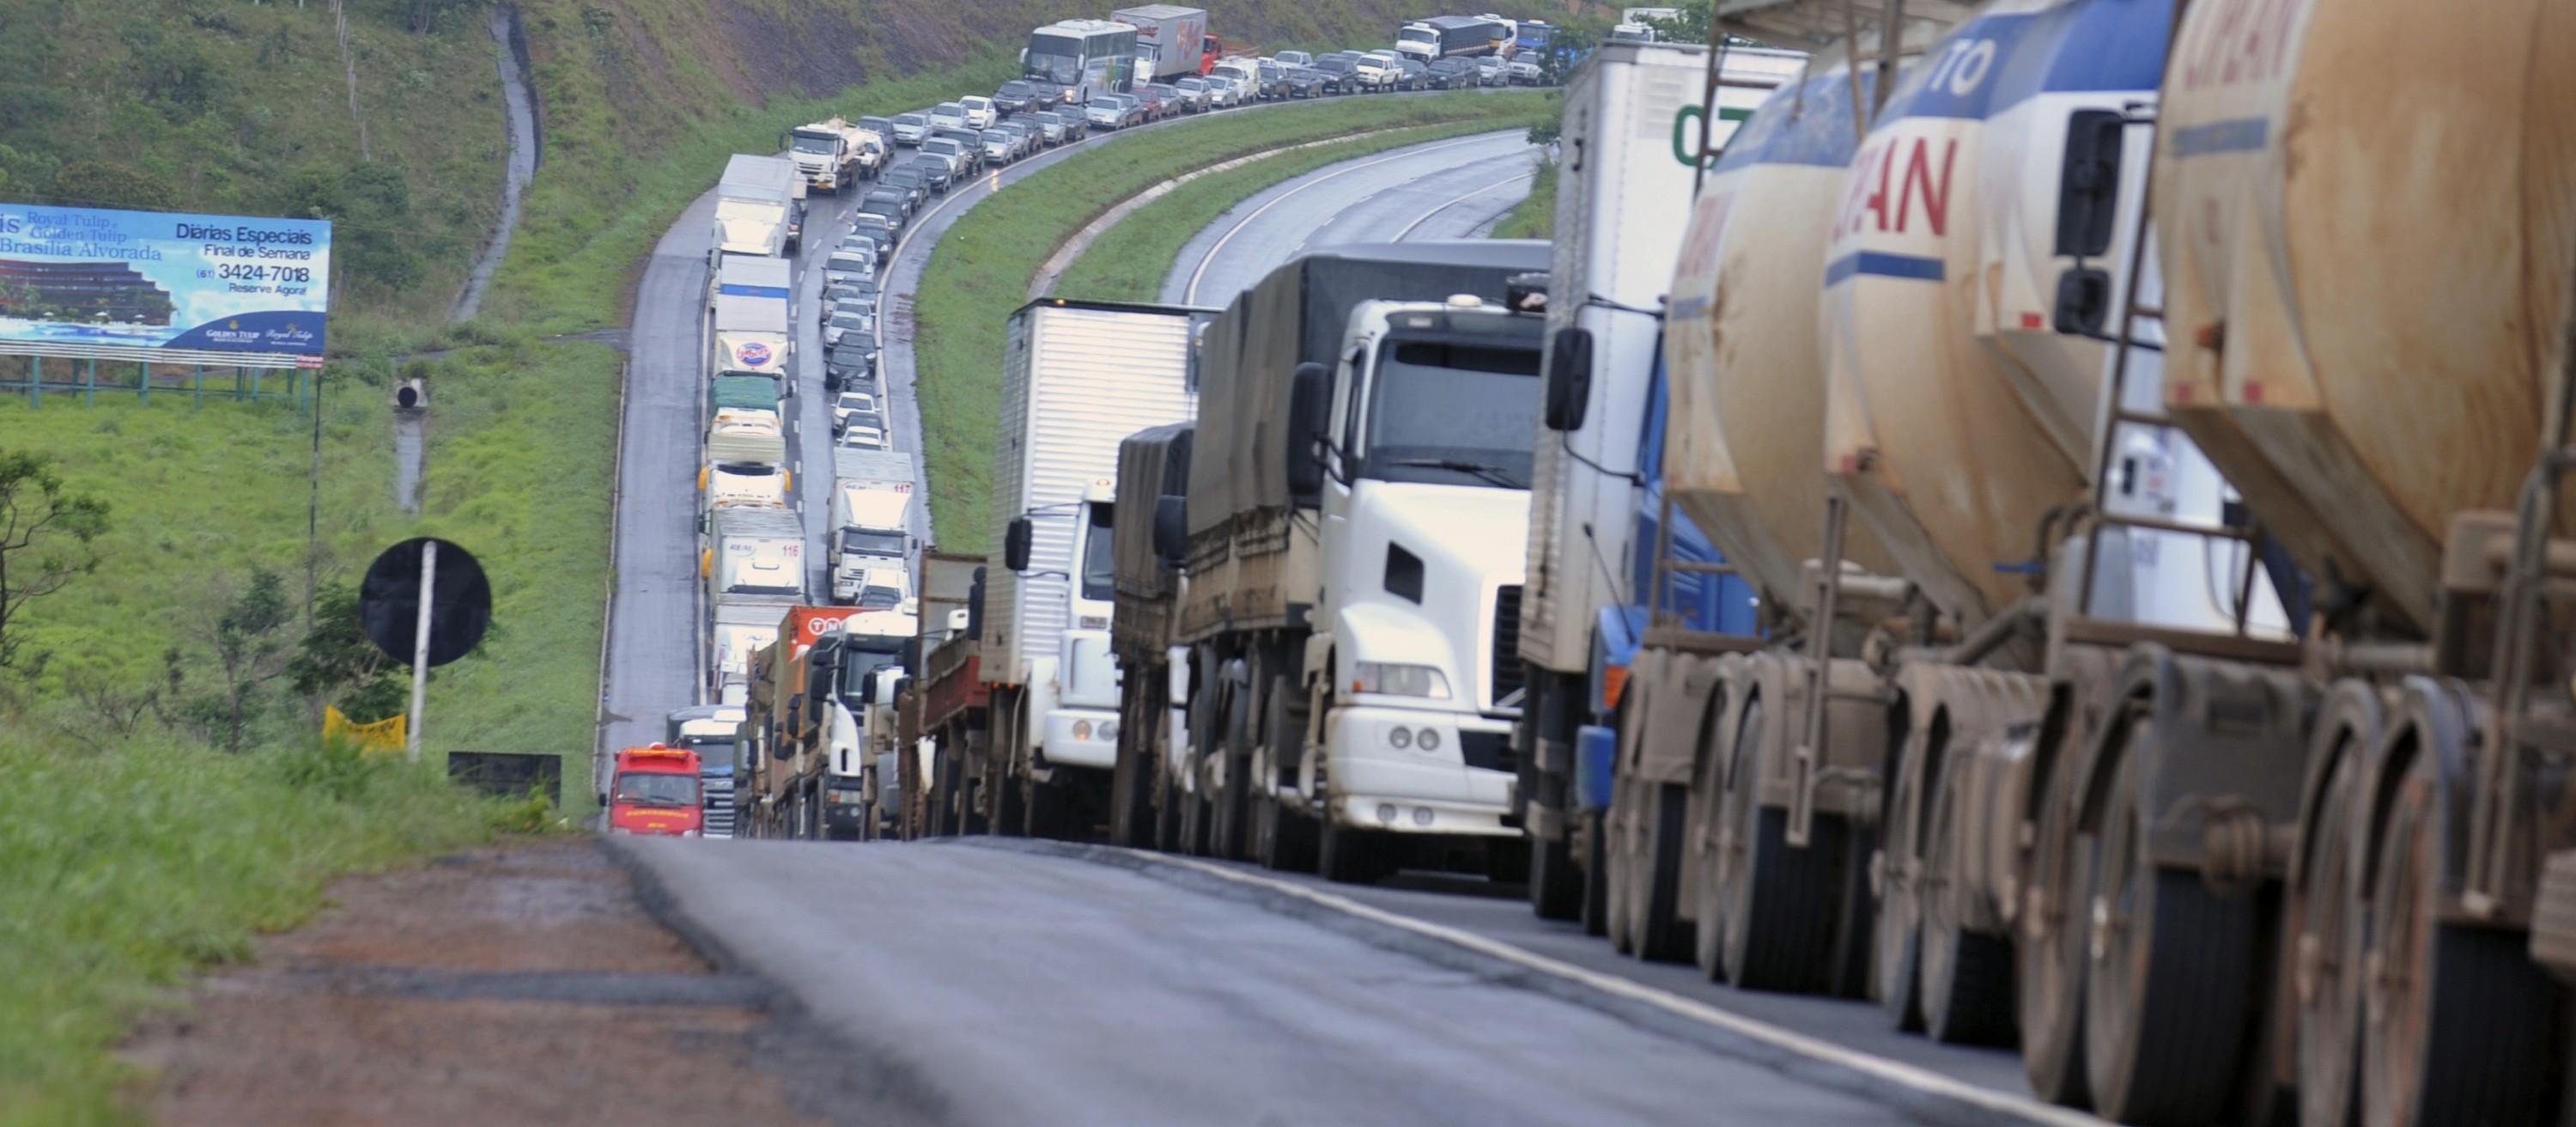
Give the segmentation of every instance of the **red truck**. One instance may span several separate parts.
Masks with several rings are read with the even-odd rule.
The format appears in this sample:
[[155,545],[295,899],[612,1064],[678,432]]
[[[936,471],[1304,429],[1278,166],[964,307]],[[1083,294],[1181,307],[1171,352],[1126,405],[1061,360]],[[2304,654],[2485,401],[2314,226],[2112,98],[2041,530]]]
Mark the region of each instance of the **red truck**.
[[697,838],[703,834],[703,813],[699,754],[692,750],[674,749],[657,742],[647,747],[622,750],[616,756],[612,787],[605,800],[609,813],[609,833]]

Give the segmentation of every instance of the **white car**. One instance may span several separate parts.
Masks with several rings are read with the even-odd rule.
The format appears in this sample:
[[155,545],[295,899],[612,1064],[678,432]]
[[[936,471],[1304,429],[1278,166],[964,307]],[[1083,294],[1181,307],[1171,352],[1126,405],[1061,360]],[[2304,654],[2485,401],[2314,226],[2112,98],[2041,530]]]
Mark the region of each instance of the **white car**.
[[839,447],[859,450],[882,451],[889,448],[883,431],[875,426],[853,425],[844,429],[836,443]]
[[715,464],[702,472],[701,482],[709,508],[749,507],[786,508],[792,473],[779,466],[760,463],[728,462]]
[[843,392],[838,397],[832,407],[834,429],[836,433],[845,429],[853,415],[860,413],[874,413],[878,408],[874,395],[862,392]]
[[823,326],[822,334],[827,348],[839,346],[845,338],[867,339],[874,333],[873,316],[855,311],[836,312]]
[[959,99],[958,103],[964,110],[968,126],[976,131],[990,128],[1001,116],[998,106],[989,96],[967,96]]
[[1373,54],[1360,56],[1354,63],[1355,69],[1354,74],[1359,86],[1367,90],[1388,91],[1395,89],[1402,77],[1403,72],[1400,64],[1383,56]]

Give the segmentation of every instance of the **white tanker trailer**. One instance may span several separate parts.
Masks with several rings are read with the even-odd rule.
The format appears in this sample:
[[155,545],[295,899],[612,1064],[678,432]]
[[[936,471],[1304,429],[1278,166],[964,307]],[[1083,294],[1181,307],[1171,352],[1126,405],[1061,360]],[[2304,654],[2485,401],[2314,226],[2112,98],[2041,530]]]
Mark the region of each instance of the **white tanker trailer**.
[[[2576,244],[2576,4],[2509,0],[2436,11],[2394,0],[2196,0],[2185,14],[2166,76],[2153,188],[2175,356],[2163,371],[2167,408],[2241,488],[2251,512],[2318,583],[2301,673],[2319,706],[2306,727],[2297,832],[2253,842],[2212,810],[2208,837],[2281,854],[2290,876],[2278,949],[2261,951],[2277,1001],[2263,1041],[2272,1089],[2294,1087],[2307,1124],[2539,1123],[2557,1121],[2569,981],[2576,981],[2576,821],[2570,818],[2569,580],[2576,572],[2557,472],[2569,464],[2570,277]],[[2194,796],[2204,807],[2224,789],[2205,783]]]

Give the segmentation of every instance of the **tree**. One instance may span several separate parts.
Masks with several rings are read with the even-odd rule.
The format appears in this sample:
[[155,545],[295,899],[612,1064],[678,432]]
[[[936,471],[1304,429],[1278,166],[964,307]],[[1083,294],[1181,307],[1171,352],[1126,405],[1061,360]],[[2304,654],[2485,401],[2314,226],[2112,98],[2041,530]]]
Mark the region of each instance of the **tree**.
[[201,625],[200,634],[213,651],[215,670],[222,679],[214,694],[184,704],[183,713],[211,741],[231,752],[241,752],[266,703],[263,688],[284,674],[291,656],[282,629],[294,616],[279,573],[255,566],[247,585],[225,603],[219,613]]
[[318,592],[312,625],[285,669],[297,694],[330,702],[355,721],[367,722],[395,715],[407,708],[408,668],[384,654],[365,633],[362,602],[357,587],[347,583],[335,583]]
[[0,670],[14,666],[24,641],[21,616],[31,602],[60,590],[75,577],[95,571],[99,559],[94,543],[110,527],[106,502],[68,492],[46,455],[0,451]]

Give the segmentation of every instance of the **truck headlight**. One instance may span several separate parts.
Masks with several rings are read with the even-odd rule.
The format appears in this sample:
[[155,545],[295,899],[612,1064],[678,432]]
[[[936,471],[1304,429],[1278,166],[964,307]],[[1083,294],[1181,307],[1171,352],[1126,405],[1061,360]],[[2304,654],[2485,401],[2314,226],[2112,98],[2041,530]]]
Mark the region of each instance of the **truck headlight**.
[[1450,688],[1444,673],[1433,666],[1369,662],[1359,662],[1354,664],[1353,692],[1442,699],[1450,698]]

